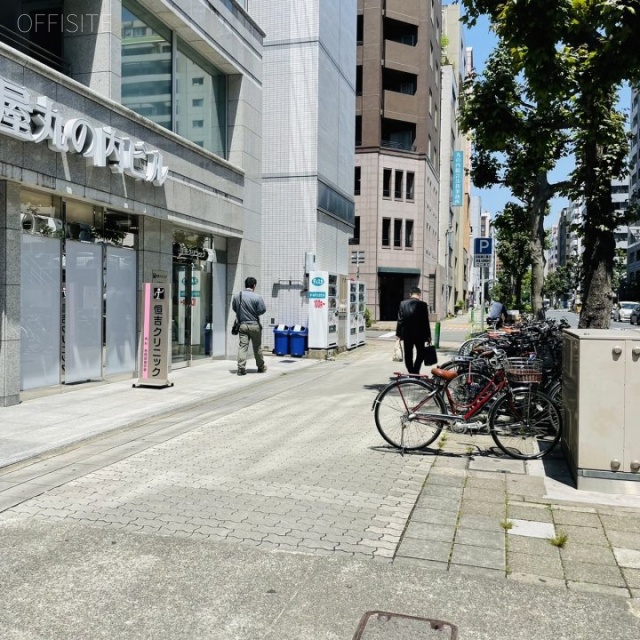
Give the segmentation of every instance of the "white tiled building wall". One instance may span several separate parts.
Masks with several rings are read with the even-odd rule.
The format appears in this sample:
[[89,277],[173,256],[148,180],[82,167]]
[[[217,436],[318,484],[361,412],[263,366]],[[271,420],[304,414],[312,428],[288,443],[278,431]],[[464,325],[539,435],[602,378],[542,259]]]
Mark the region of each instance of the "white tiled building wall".
[[273,344],[272,324],[308,324],[308,308],[305,277],[305,253],[316,255],[315,269],[346,274],[348,270],[349,240],[352,234],[351,226],[318,210],[318,180],[322,181],[344,197],[353,200],[355,109],[356,0],[252,0],[250,11],[265,32],[263,79],[263,261],[261,290],[267,306],[264,340],[266,347]]

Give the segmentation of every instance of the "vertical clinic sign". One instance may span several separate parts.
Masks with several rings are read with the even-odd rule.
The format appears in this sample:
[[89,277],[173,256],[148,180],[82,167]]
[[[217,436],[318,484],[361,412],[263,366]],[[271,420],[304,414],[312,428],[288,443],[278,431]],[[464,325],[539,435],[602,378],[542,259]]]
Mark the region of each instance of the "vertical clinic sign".
[[142,331],[138,366],[139,376],[137,386],[171,386],[168,380],[169,350],[169,302],[171,298],[170,285],[166,283],[145,283],[143,298],[143,316]]
[[462,206],[463,202],[463,174],[464,170],[463,151],[453,151],[452,183],[451,204],[453,206]]

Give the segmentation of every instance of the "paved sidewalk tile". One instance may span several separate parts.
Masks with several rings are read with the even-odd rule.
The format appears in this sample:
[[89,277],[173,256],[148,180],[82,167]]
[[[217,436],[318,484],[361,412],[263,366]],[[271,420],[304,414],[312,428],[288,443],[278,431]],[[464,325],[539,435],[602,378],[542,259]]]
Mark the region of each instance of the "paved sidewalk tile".
[[609,586],[626,588],[626,583],[624,579],[620,568],[616,566],[610,566],[592,563],[564,561],[563,565],[567,581],[575,582],[592,583]]
[[454,526],[458,519],[458,515],[456,511],[444,511],[436,509],[425,508],[417,506],[412,513],[411,521]]
[[612,565],[616,565],[616,559],[610,548],[604,546],[581,544],[568,541],[564,547],[559,550],[563,561],[574,562],[584,562],[597,564]]
[[404,538],[396,552],[396,556],[416,558],[441,562],[448,562],[451,549],[451,543],[447,542],[420,540],[409,538]]
[[596,514],[565,510],[566,509],[553,508],[551,512],[553,516],[553,521],[558,525],[573,525],[591,527],[597,528],[601,527],[601,522],[599,516]]
[[563,525],[557,527],[558,532],[562,532],[567,534],[569,542],[573,542],[606,546],[610,545],[609,544],[602,529],[603,528],[586,527],[570,525]]
[[499,520],[504,519],[506,510],[506,504],[502,503],[488,502],[481,502],[473,500],[463,500],[460,510],[463,515],[476,515],[493,517]]
[[640,551],[632,549],[618,548],[614,547],[613,552],[619,566],[625,568],[640,569]]
[[551,512],[545,507],[528,504],[518,503],[510,503],[508,506],[508,515],[509,519],[527,520],[548,523],[552,523],[553,521]]
[[449,569],[451,574],[461,574],[474,576],[480,578],[486,578],[505,579],[505,573],[504,569],[497,569],[461,564],[451,564]]
[[568,588],[573,591],[584,592],[600,593],[604,595],[608,595],[626,598],[629,598],[630,594],[629,590],[624,587],[617,587],[593,583],[587,583],[572,581],[568,581],[567,584]]
[[559,549],[550,543],[549,539],[531,537],[517,536],[508,536],[507,542],[509,551],[528,554],[543,557],[551,557],[560,560]]
[[454,544],[451,559],[451,564],[460,564],[486,568],[491,569],[505,570],[505,553],[504,549],[488,549],[483,547],[479,547],[460,544]]
[[504,490],[489,489],[481,488],[466,487],[464,491],[463,498],[464,501],[471,500],[476,500],[480,502],[496,503],[504,505],[506,501],[506,495]]
[[504,531],[490,531],[463,529],[459,528],[456,533],[455,542],[461,544],[484,547],[488,549],[505,549],[505,538]]
[[520,553],[515,553],[509,550],[507,557],[507,566],[510,571],[523,574],[536,575],[559,579],[564,579],[562,563],[559,557],[544,556],[538,557],[530,554]]
[[601,515],[601,520],[604,526],[607,531],[611,530],[622,531],[636,532],[640,531],[640,515],[627,514],[606,515]]
[[426,486],[435,485],[446,486],[458,488],[462,488],[465,483],[465,477],[456,475],[446,475],[435,473],[430,473],[428,477],[427,476]]
[[504,519],[491,516],[471,514],[462,514],[458,522],[458,529],[467,529],[485,531],[505,532],[501,524]]
[[624,568],[623,566],[622,570],[623,576],[624,576],[628,586],[635,589],[640,589],[640,569],[630,568]]
[[480,456],[476,456],[469,461],[469,469],[475,471],[501,472],[511,474],[519,474],[524,475],[526,472],[524,462],[519,460],[496,458]]
[[553,524],[543,522],[539,522],[515,519],[510,518],[509,521],[514,526],[507,531],[510,536],[520,536],[549,539],[555,537],[555,530]]
[[640,550],[640,532],[618,531],[607,531],[607,536],[612,546],[622,548]]
[[409,524],[403,537],[445,542],[451,542],[454,536],[455,530],[454,526],[450,525],[441,525],[428,523],[416,522],[412,521]]

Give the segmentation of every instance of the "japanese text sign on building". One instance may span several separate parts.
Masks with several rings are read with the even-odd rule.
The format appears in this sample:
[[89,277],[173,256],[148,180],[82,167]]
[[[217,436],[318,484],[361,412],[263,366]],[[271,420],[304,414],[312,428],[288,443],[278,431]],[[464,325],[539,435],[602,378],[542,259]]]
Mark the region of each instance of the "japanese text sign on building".
[[451,203],[452,206],[462,206],[463,202],[463,182],[464,170],[463,151],[453,151],[453,158],[452,184]]
[[156,387],[173,386],[168,381],[170,326],[169,312],[170,290],[170,285],[165,283],[144,283],[143,306],[142,331],[138,363],[139,378],[136,386],[152,386]]
[[54,102],[45,96],[33,96],[26,88],[9,81],[0,76],[0,133],[23,142],[40,143],[46,141],[51,150],[59,153],[68,152],[82,155],[96,167],[109,167],[112,172],[127,175],[137,180],[149,182],[156,186],[163,186],[168,174],[168,167],[164,166],[162,153],[144,143],[119,134],[111,126],[97,126],[82,118],[65,119]]

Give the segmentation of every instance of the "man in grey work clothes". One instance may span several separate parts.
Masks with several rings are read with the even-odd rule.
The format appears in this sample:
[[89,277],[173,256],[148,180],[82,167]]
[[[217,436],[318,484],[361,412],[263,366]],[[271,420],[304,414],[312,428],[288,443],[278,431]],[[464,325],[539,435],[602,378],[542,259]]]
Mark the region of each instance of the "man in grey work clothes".
[[259,373],[264,373],[267,369],[261,350],[262,328],[259,317],[267,311],[263,298],[255,292],[257,281],[253,276],[245,279],[245,289],[240,293],[234,296],[232,302],[232,308],[236,313],[240,324],[239,331],[239,341],[237,375],[241,376],[246,375],[246,364],[250,341],[253,346],[253,351]]

